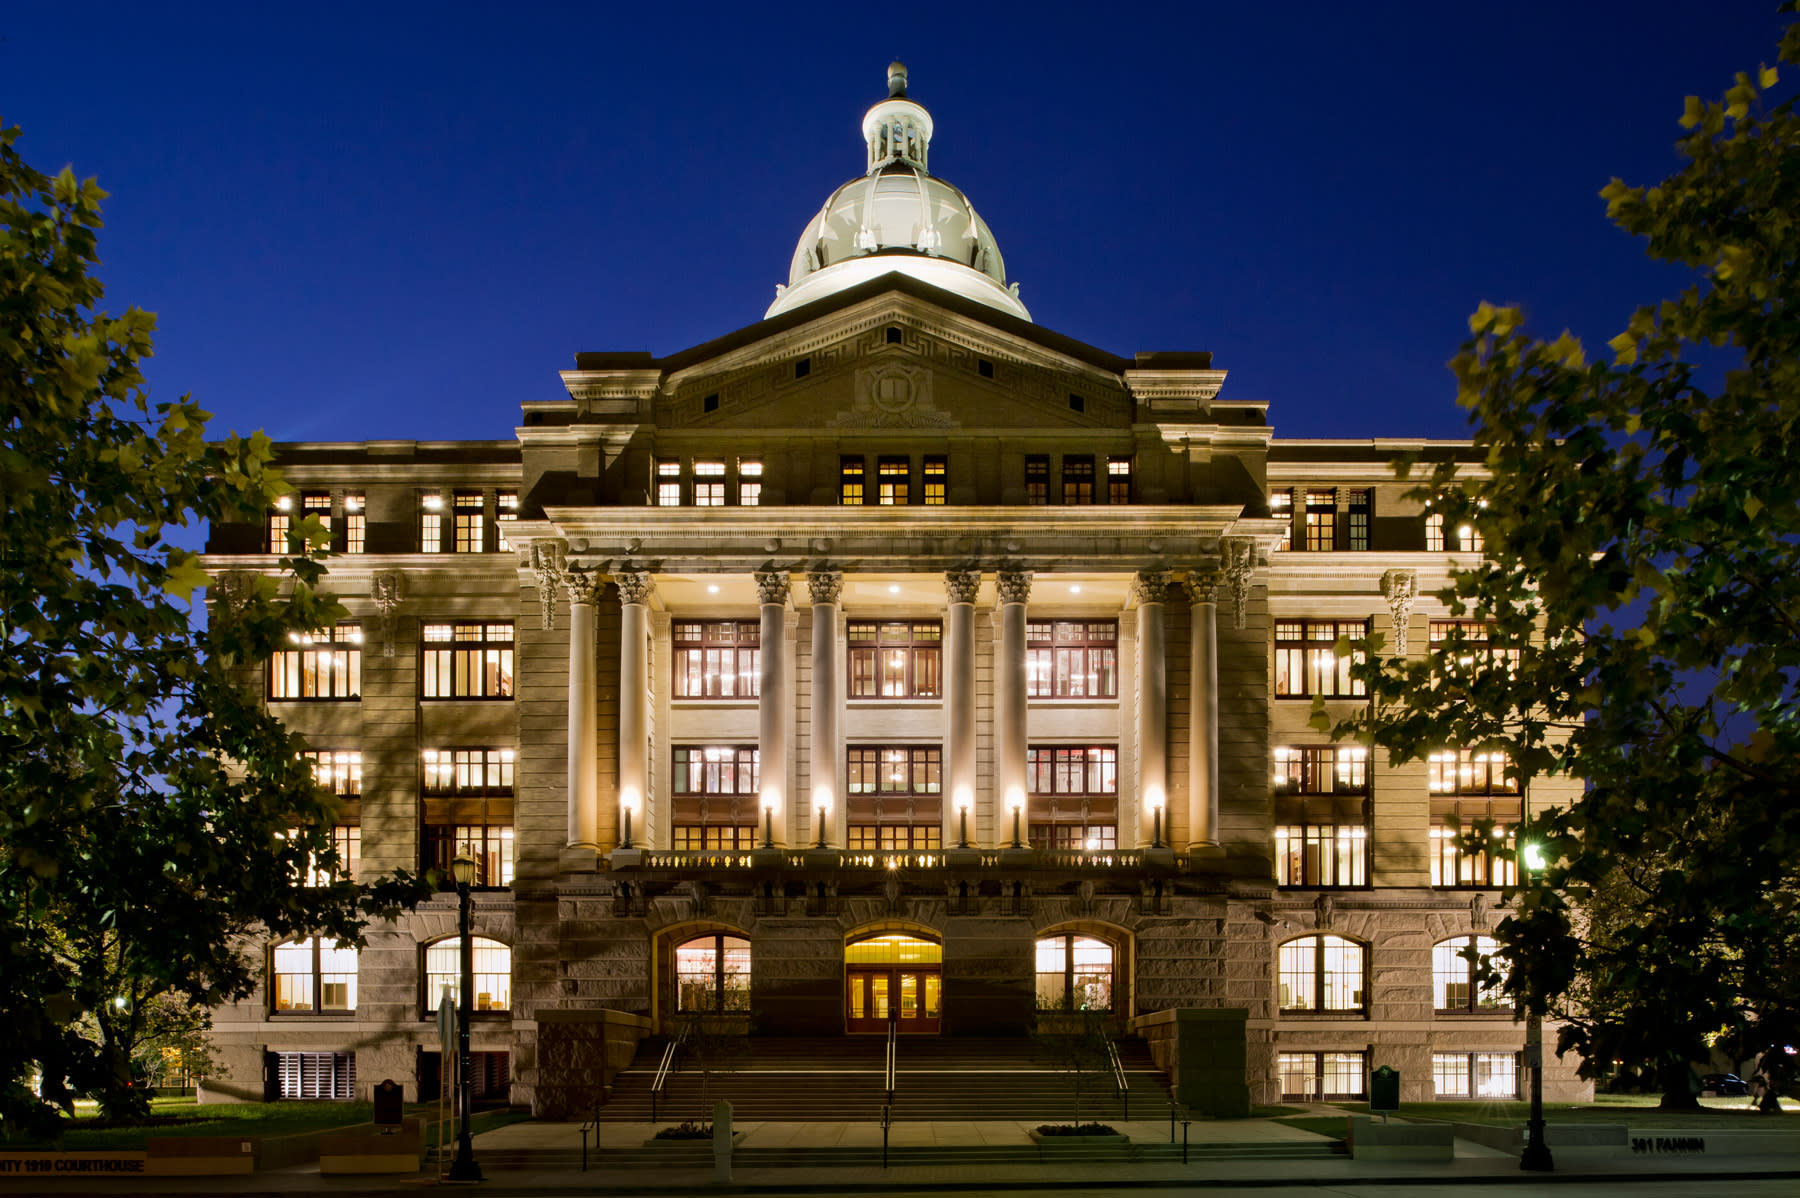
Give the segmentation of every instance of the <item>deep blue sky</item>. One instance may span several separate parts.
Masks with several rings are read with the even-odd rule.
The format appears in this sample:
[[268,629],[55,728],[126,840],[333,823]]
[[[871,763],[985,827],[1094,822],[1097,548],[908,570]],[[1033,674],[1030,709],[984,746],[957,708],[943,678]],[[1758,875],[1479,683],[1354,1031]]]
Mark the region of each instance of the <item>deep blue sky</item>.
[[523,400],[554,398],[575,350],[676,350],[758,320],[785,274],[799,231],[831,189],[861,171],[860,115],[885,94],[884,65],[899,55],[937,125],[932,169],[965,190],[990,225],[1038,323],[1113,351],[1212,349],[1235,397],[1268,400],[1280,436],[1463,435],[1445,367],[1480,299],[1523,303],[1541,333],[1569,327],[1596,345],[1619,330],[1633,305],[1668,294],[1683,281],[1606,223],[1597,191],[1612,175],[1650,183],[1671,172],[1683,96],[1720,94],[1736,71],[1774,60],[1775,0],[1564,0],[1507,4],[827,5],[347,5],[265,6],[11,4],[0,18],[0,120],[23,127],[22,153],[46,171],[69,163],[113,192],[101,248],[110,303],[159,313],[155,389],[192,393],[229,428],[263,427],[279,439],[507,437]]

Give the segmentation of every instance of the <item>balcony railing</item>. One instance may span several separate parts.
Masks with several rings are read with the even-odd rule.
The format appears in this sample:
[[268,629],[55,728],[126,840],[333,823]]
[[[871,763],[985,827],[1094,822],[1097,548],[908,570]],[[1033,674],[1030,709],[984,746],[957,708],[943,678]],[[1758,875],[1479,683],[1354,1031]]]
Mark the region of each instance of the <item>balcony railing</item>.
[[[1000,867],[1004,856],[1007,865],[1050,870],[1135,870],[1145,866],[1144,850],[1009,849],[949,850],[896,850],[776,849],[782,867],[795,870],[823,868],[864,871],[925,871],[970,867],[992,869]],[[770,864],[766,853],[738,850],[644,850],[640,860],[641,868],[657,870],[749,870]]]

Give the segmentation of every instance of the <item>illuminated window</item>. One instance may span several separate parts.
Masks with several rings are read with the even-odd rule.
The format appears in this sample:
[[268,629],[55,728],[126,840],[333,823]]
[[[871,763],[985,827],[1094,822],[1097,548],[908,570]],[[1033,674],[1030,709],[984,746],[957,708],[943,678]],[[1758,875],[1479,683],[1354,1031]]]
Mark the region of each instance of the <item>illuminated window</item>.
[[724,506],[726,486],[725,480],[726,466],[723,460],[696,460],[693,464],[693,505],[701,507]]
[[1364,1098],[1366,1091],[1365,1085],[1366,1063],[1365,1054],[1358,1052],[1284,1052],[1278,1054],[1278,1071],[1282,1102],[1346,1101]]
[[1333,934],[1317,934],[1297,938],[1280,945],[1278,952],[1278,984],[1280,1008],[1284,1011],[1358,1011],[1364,1008],[1365,949],[1360,943]]
[[1484,622],[1468,620],[1431,620],[1429,624],[1429,644],[1444,666],[1452,670],[1491,663],[1499,664],[1515,672],[1521,660],[1521,651],[1516,648],[1496,648],[1490,644],[1493,630]]
[[1090,505],[1094,503],[1095,465],[1093,456],[1065,456],[1062,460],[1063,504]]
[[269,672],[269,698],[283,701],[360,699],[361,665],[363,636],[360,623],[339,624],[328,633],[289,633],[289,639],[294,647],[274,653],[271,658]]
[[459,852],[477,863],[474,885],[486,887],[510,886],[514,872],[513,792],[516,751],[509,747],[424,749],[421,754],[423,810],[422,867],[438,871],[441,887],[452,886],[451,864]]
[[423,667],[421,674],[421,696],[425,698],[472,698],[511,699],[513,692],[514,656],[514,628],[511,623],[459,622],[455,623],[429,623],[422,625]]
[[1467,1012],[1506,1010],[1511,1007],[1498,981],[1484,983],[1479,979],[1476,964],[1467,955],[1472,949],[1486,967],[1499,969],[1504,976],[1503,962],[1496,960],[1500,944],[1484,934],[1458,937],[1440,942],[1433,949],[1434,1008],[1440,1012],[1462,1011]]
[[1036,989],[1037,1009],[1041,1011],[1112,1011],[1115,949],[1105,941],[1089,936],[1066,934],[1041,938],[1036,941]]
[[1518,794],[1517,774],[1511,772],[1508,755],[1501,751],[1479,751],[1462,749],[1433,752],[1428,756],[1428,789],[1433,794]]
[[331,545],[330,535],[332,528],[332,500],[329,492],[309,491],[301,494],[301,514],[302,520],[308,516],[317,517],[327,536],[326,545],[328,549]]
[[1446,549],[1444,530],[1444,517],[1442,513],[1431,513],[1426,516],[1425,523],[1426,551],[1440,552]]
[[679,506],[681,502],[681,466],[679,460],[671,459],[659,459],[656,464],[656,505],[661,506]]
[[278,945],[272,950],[273,1008],[276,1013],[348,1013],[356,1011],[358,958],[354,948],[340,947],[335,939],[322,937],[310,937],[303,940]]
[[757,847],[759,776],[757,747],[745,745],[686,745],[672,749],[674,848],[693,850],[746,850]]
[[1277,548],[1281,550],[1290,550],[1292,545],[1293,488],[1282,488],[1271,491],[1269,495],[1270,517],[1286,522]]
[[1049,455],[1026,455],[1024,460],[1026,499],[1028,505],[1048,505],[1049,467]]
[[419,534],[418,551],[422,553],[439,553],[443,551],[443,514],[444,502],[442,496],[434,493],[426,493],[420,499]]
[[1499,888],[1516,884],[1516,829],[1523,819],[1523,803],[1520,798],[1468,799],[1441,798],[1434,794],[1430,801],[1431,884],[1435,887]]
[[1484,539],[1478,529],[1472,523],[1465,523],[1457,527],[1457,547],[1461,552],[1480,553],[1484,548]]
[[362,770],[362,754],[358,751],[315,750],[303,752],[300,756],[311,763],[316,783],[331,793],[340,796],[359,796],[361,792]]
[[1360,651],[1339,652],[1337,646],[1339,639],[1356,640],[1368,636],[1367,620],[1277,620],[1275,628],[1275,694],[1280,697],[1309,697],[1316,694],[1328,697],[1360,696],[1366,693],[1364,682],[1351,678],[1351,666],[1365,659]]
[[1027,749],[1027,771],[1029,840],[1034,848],[1109,850],[1117,848],[1117,749],[1111,746],[1040,746]]
[[748,1012],[750,1008],[751,944],[747,939],[729,934],[710,934],[686,941],[674,949],[678,1010],[685,1012]]
[[922,499],[925,505],[937,506],[947,504],[947,458],[940,455],[927,455],[923,460],[923,476]]
[[942,749],[935,746],[858,746],[848,749],[847,777],[849,848],[856,850],[938,849],[942,847]]
[[763,472],[763,462],[755,459],[740,459],[738,464],[739,484],[739,497],[738,501],[740,506],[759,506]]
[[497,552],[509,552],[514,548],[508,535],[511,526],[518,520],[519,508],[519,497],[517,491],[503,490],[496,494],[496,520]]
[[1369,845],[1367,749],[1361,746],[1285,747],[1274,748],[1274,762],[1276,875],[1278,885],[1318,887],[1367,886]]
[[275,501],[274,509],[266,515],[265,528],[265,552],[273,554],[288,553],[287,539],[291,526],[292,498],[283,495]]
[[883,505],[906,505],[909,501],[910,463],[906,458],[884,458],[878,459],[878,504]]
[[864,504],[865,464],[862,458],[845,456],[840,459],[840,505],[859,506]]
[[1117,698],[1117,621],[1045,621],[1027,623],[1027,691],[1031,698]]
[[367,513],[364,495],[360,493],[352,493],[345,496],[345,553],[350,554],[361,554],[366,552]]
[[459,491],[453,497],[454,537],[453,544],[455,553],[478,553],[484,551],[483,506],[483,494],[479,491]]
[[[471,1008],[477,1012],[503,1012],[510,1009],[511,949],[507,945],[485,937],[473,936],[470,941],[472,964],[473,999]],[[426,1012],[435,1012],[446,997],[461,1010],[461,941],[459,936],[434,942],[426,948],[424,1003]]]
[[1327,551],[1335,549],[1336,527],[1336,494],[1334,489],[1307,490],[1305,516],[1305,548],[1309,551]]
[[1352,551],[1367,551],[1371,546],[1370,536],[1371,528],[1371,490],[1367,488],[1356,488],[1348,491],[1348,548]]
[[1433,1053],[1434,1097],[1441,1099],[1517,1099],[1520,1095],[1518,1054],[1509,1052],[1479,1052],[1475,1053]]
[[1132,474],[1133,458],[1115,456],[1108,459],[1108,502],[1112,504],[1129,504],[1132,498]]
[[940,675],[942,630],[941,621],[876,621],[854,620],[847,623],[848,660],[851,698],[938,698],[942,692]]
[[758,695],[760,624],[753,621],[680,621],[672,626],[674,693],[677,698],[752,698]]

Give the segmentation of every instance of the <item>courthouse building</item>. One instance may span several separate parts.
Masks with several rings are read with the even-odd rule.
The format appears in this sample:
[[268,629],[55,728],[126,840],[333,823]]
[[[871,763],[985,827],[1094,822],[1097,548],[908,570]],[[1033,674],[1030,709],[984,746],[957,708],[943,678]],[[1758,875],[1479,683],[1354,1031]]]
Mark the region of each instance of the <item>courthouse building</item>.
[[[285,443],[279,461],[294,490],[260,526],[215,526],[208,561],[215,574],[274,572],[291,523],[317,513],[334,537],[328,582],[353,617],[277,654],[261,679],[270,707],[310,743],[320,782],[343,797],[337,841],[358,872],[445,868],[460,848],[476,858],[474,1043],[479,1089],[555,1115],[590,1103],[635,1043],[706,1010],[748,1035],[1022,1035],[1052,1012],[1099,1012],[1118,1035],[1138,1035],[1202,1106],[1365,1094],[1371,1068],[1400,1068],[1407,1100],[1518,1095],[1523,1027],[1473,980],[1464,948],[1488,946],[1525,801],[1498,761],[1457,744],[1403,768],[1309,727],[1314,695],[1338,718],[1364,703],[1338,645],[1372,631],[1423,656],[1458,627],[1428,596],[1481,547],[1404,496],[1390,463],[1403,450],[1479,462],[1462,442],[1277,439],[1266,403],[1235,395],[1208,351],[1110,353],[1034,324],[970,198],[931,171],[932,120],[894,64],[888,95],[863,117],[864,168],[803,222],[786,283],[761,319],[676,353],[578,352],[559,401],[528,403],[501,440]],[[389,1077],[432,1092],[440,1075],[434,1009],[459,972],[455,895],[447,892],[391,925],[374,925],[360,954],[317,939],[267,945],[267,986],[218,1014],[216,1098],[350,1097]],[[1491,852],[1466,853],[1454,832],[1478,819],[1497,820]],[[1572,1071],[1551,1061],[1550,1093],[1577,1090]]]

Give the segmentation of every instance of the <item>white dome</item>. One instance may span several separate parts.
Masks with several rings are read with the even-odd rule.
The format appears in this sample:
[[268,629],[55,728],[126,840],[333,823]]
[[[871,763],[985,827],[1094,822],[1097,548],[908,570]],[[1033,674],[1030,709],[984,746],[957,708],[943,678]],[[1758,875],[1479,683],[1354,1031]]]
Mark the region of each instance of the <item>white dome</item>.
[[765,315],[770,317],[891,271],[908,274],[1029,321],[1030,315],[1006,280],[1004,262],[992,233],[959,189],[930,175],[926,167],[933,124],[927,111],[904,96],[905,73],[902,65],[890,67],[891,98],[871,108],[862,123],[869,159],[869,173],[838,188],[802,232],[791,262],[789,280]]

